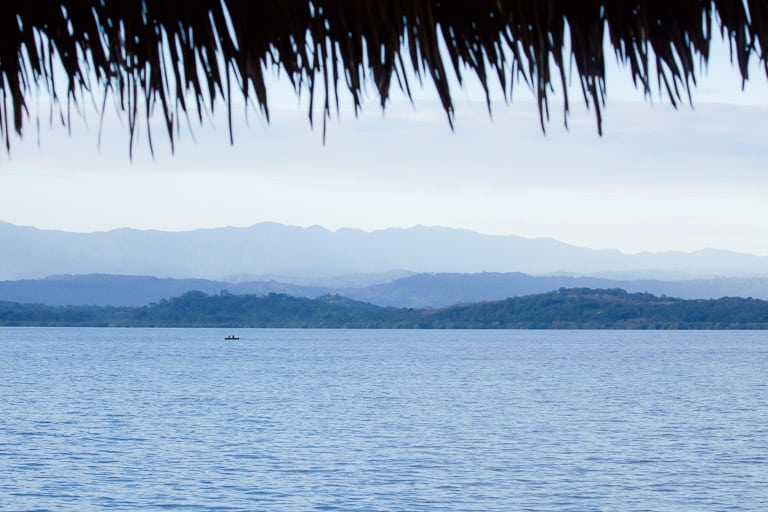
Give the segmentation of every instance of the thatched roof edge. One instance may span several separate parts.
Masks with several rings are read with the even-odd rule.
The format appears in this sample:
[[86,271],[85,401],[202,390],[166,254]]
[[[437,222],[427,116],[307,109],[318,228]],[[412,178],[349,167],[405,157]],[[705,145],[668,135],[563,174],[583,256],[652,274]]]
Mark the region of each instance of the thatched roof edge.
[[67,123],[71,103],[80,103],[87,95],[114,94],[118,110],[127,114],[131,144],[139,122],[159,110],[172,144],[182,115],[195,114],[200,118],[221,98],[230,108],[235,94],[242,95],[269,116],[266,71],[275,66],[288,77],[297,92],[306,91],[310,96],[309,116],[311,122],[318,108],[324,121],[338,105],[338,89],[347,89],[357,111],[366,83],[375,86],[382,107],[386,107],[393,82],[410,95],[409,75],[433,81],[449,122],[453,120],[453,104],[448,76],[452,72],[461,82],[466,72],[476,75],[485,91],[498,85],[507,98],[520,81],[529,85],[537,100],[543,128],[549,116],[549,97],[556,82],[565,88],[567,66],[573,63],[586,103],[595,112],[597,127],[601,131],[601,110],[605,101],[605,40],[628,69],[636,85],[648,95],[657,86],[675,104],[688,98],[700,62],[708,62],[711,38],[721,36],[730,43],[733,60],[746,81],[750,59],[758,58],[768,76],[768,4],[762,0],[648,0],[628,2],[595,1],[457,0],[390,0],[385,2],[356,0],[175,0],[68,1],[4,0],[0,5],[0,129],[6,148],[10,148],[10,131],[22,134],[28,114],[27,98],[39,87],[56,101],[67,106],[61,120]]

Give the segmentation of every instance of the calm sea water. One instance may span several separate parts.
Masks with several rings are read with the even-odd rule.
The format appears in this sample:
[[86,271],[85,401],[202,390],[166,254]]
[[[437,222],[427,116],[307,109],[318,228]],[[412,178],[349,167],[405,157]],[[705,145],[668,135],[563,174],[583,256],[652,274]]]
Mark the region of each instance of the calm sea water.
[[768,332],[240,330],[238,342],[225,342],[225,331],[201,329],[87,329],[4,328],[0,330],[0,510],[266,510],[412,511],[623,510],[768,510]]

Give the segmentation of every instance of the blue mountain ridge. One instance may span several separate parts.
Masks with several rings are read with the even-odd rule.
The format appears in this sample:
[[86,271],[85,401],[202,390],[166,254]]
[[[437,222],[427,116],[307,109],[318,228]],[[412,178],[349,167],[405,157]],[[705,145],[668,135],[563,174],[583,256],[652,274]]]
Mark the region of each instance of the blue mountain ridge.
[[[237,283],[202,279],[179,279],[101,274],[54,276],[43,279],[8,281],[0,281],[0,301],[54,305],[92,305],[139,306],[178,296],[190,291],[199,291],[209,294],[221,293],[263,295],[278,293],[299,297],[315,298],[330,294],[382,306],[422,308],[447,306],[455,304],[499,300],[553,291],[562,288],[620,288],[631,292],[642,292],[688,299],[712,299],[728,296],[750,297],[768,299],[768,278],[725,278],[670,281],[654,280],[615,280],[591,277],[557,276],[533,276],[520,273],[436,274],[421,273],[366,285],[350,286],[345,278],[339,278],[339,285],[334,285],[332,279],[326,280],[324,285],[310,285],[272,280],[241,282]],[[379,275],[378,280],[387,278]]]
[[234,227],[175,232],[118,229],[106,232],[76,233],[23,227],[0,222],[0,280],[36,279],[54,275],[112,274],[187,279],[225,280],[229,275],[277,275],[311,279],[358,274],[382,273],[397,269],[418,273],[474,274],[483,272],[506,273],[516,272],[534,275],[622,275],[631,280],[639,276],[652,277],[699,278],[768,276],[768,257],[710,249],[688,253],[672,252],[625,254],[615,250],[595,250],[571,245],[548,238],[487,235],[461,229],[434,227],[393,228],[369,232],[347,228],[333,231],[317,226],[305,228],[264,222],[248,227]]

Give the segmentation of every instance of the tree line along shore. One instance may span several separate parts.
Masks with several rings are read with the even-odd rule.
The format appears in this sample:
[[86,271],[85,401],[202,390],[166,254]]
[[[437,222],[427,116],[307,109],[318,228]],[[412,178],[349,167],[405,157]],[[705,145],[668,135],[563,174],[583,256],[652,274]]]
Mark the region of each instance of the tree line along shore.
[[382,307],[334,295],[312,299],[272,293],[265,296],[230,294],[226,292],[210,295],[200,292],[189,292],[177,297],[140,307],[86,306],[54,306],[0,302],[0,326],[186,327],[281,328],[392,328],[415,329],[768,329],[768,301],[750,298],[730,297],[706,300],[688,300],[641,293],[628,293],[620,289],[596,289],[574,288],[501,300],[424,309]]

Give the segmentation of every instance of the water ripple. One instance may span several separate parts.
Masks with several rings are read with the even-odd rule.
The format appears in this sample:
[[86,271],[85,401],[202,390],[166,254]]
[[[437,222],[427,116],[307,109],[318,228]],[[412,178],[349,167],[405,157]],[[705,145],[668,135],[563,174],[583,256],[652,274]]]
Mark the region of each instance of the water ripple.
[[768,369],[768,333],[689,332],[371,331],[243,330],[239,344],[224,344],[222,332],[200,329],[5,329],[0,335],[0,510],[118,510],[346,511],[673,510],[768,511],[768,395],[764,376]]

